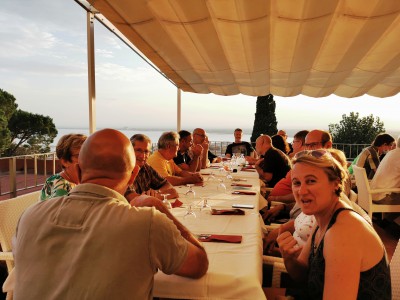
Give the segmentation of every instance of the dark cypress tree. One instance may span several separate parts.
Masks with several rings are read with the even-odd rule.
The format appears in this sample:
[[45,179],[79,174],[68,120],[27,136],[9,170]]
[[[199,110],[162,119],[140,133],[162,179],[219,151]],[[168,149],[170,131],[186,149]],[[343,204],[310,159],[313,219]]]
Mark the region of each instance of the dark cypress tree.
[[277,130],[277,122],[275,114],[276,104],[273,98],[272,94],[264,96],[258,96],[257,99],[255,118],[254,122],[252,135],[251,138],[251,142],[255,143],[256,139],[262,134],[272,135],[276,134]]

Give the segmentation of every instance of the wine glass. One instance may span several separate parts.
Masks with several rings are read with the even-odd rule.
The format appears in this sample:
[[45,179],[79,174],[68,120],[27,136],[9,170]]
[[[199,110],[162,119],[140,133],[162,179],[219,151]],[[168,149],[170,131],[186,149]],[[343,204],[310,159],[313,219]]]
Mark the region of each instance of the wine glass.
[[192,218],[196,218],[196,215],[192,209],[192,203],[195,197],[195,191],[192,189],[193,185],[194,184],[187,184],[187,185],[189,188],[185,195],[188,200],[188,207],[183,217],[185,219]]
[[208,203],[209,197],[201,197],[201,198],[203,201],[201,206],[200,207],[201,212],[210,212],[212,208],[211,207]]
[[222,178],[217,180],[219,181],[219,184],[217,186],[217,191],[221,192],[226,193],[226,187],[224,183]]
[[168,201],[167,196],[171,195],[169,194],[164,194],[160,192],[160,195],[163,196],[163,200],[162,201],[163,205],[167,207],[168,209],[172,209],[172,206],[170,202]]
[[216,178],[214,175],[213,171],[211,171],[209,177],[208,175],[207,181],[214,181]]

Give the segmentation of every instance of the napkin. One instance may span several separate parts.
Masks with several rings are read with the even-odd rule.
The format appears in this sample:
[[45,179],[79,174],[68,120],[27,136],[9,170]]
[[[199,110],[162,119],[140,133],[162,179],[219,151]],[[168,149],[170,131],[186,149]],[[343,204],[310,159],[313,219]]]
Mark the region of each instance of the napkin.
[[246,191],[233,191],[232,194],[239,195],[256,195],[256,192]]
[[213,242],[232,243],[241,243],[242,239],[242,236],[240,235],[225,235],[207,234],[203,234],[198,236],[199,241],[204,242]]
[[244,167],[240,170],[255,170],[255,167],[253,166],[247,166],[245,167]]
[[239,209],[212,209],[212,215],[245,215],[245,212],[243,210]]
[[252,185],[250,184],[246,184],[232,183],[231,186],[246,187],[252,187]]
[[178,199],[177,199],[171,204],[172,208],[176,208],[182,206],[183,203]]
[[253,169],[243,169],[240,171],[249,172],[256,172],[256,170],[252,168]]

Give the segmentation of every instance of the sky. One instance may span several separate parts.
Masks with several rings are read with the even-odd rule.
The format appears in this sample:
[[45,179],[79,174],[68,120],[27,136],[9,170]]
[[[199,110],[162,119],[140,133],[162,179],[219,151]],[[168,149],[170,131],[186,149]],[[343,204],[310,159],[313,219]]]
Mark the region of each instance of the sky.
[[[88,99],[86,13],[74,0],[1,0],[0,11],[0,88],[14,95],[20,109],[34,113],[50,116],[58,128],[88,128]],[[154,70],[116,37],[96,21],[95,25],[96,99],[97,128],[121,128],[176,129],[176,100],[177,88]],[[304,96],[297,96],[287,98],[274,96],[276,103],[276,115],[279,129],[296,130],[319,128],[327,130],[329,124],[339,123],[343,115],[358,111],[361,117],[372,114],[382,120],[387,131],[399,131],[398,113],[400,106],[400,95],[383,99],[367,96],[349,99],[333,96],[324,98],[312,98]],[[239,127],[252,130],[256,106],[256,97],[242,95],[230,96],[222,96],[210,94],[196,94],[182,92],[182,129],[190,130],[196,127],[202,127],[208,129],[233,129]]]

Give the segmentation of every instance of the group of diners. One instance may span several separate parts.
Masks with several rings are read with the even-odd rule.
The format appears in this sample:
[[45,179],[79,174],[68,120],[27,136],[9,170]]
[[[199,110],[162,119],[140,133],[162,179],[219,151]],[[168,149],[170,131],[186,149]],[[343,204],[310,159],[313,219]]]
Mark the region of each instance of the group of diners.
[[[48,178],[43,188],[40,203],[28,209],[22,216],[18,226],[15,243],[16,281],[14,299],[57,298],[67,294],[76,300],[90,294],[92,299],[118,296],[118,299],[152,299],[153,276],[159,269],[165,273],[197,278],[204,275],[208,268],[208,257],[203,247],[185,226],[180,223],[160,201],[164,193],[171,199],[179,196],[175,186],[203,182],[203,176],[198,172],[214,162],[220,162],[221,158],[210,152],[207,135],[204,129],[197,127],[194,131],[164,132],[157,142],[157,150],[151,153],[151,140],[144,134],[134,134],[130,140],[120,132],[112,129],[103,129],[87,137],[73,134],[62,137],[57,146],[56,152],[62,166],[62,172]],[[291,276],[304,284],[302,289],[296,292],[296,299],[363,299],[367,296],[378,299],[390,299],[391,291],[390,274],[385,248],[366,214],[353,202],[349,200],[351,185],[343,152],[332,148],[332,136],[324,130],[302,130],[295,134],[291,146],[287,141],[286,131],[279,131],[275,136],[262,135],[257,138],[254,149],[249,142],[242,141],[243,131],[239,128],[234,131],[235,142],[228,146],[224,157],[229,158],[236,154],[243,154],[249,164],[253,164],[262,182],[272,190],[265,195],[268,205],[260,210],[263,220],[268,223],[284,211],[290,211],[290,221],[264,236],[265,253],[269,253],[277,248]],[[271,202],[283,203],[270,208]]]

